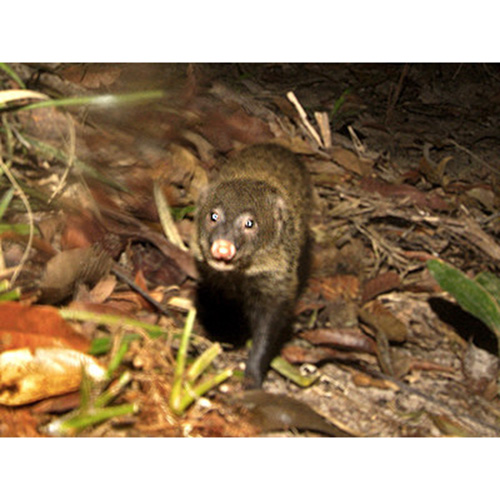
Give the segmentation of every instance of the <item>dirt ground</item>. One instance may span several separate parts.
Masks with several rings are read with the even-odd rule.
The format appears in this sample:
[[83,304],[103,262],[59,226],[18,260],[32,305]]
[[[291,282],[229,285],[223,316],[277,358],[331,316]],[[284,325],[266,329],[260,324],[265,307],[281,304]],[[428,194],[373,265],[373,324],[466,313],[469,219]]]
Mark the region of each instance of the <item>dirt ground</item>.
[[[453,297],[439,288],[426,267],[429,260],[439,258],[473,277],[484,270],[499,275],[500,66],[488,64],[273,64],[151,65],[88,64],[10,65],[29,88],[55,98],[151,91],[163,91],[161,99],[125,106],[74,106],[25,110],[9,108],[8,119],[14,131],[10,140],[2,133],[2,154],[14,149],[12,168],[28,190],[41,241],[57,251],[98,245],[148,290],[171,314],[166,318],[116,278],[107,294],[97,294],[110,279],[109,268],[95,276],[86,268],[66,283],[48,286],[43,277],[50,256],[41,243],[34,247],[17,280],[25,304],[49,303],[57,307],[122,314],[179,331],[185,322],[185,309],[170,299],[192,300],[197,278],[189,253],[173,249],[163,236],[153,195],[153,180],[159,183],[169,203],[179,215],[175,226],[187,246],[193,229],[192,209],[201,188],[217,174],[218,162],[247,144],[277,141],[298,153],[311,173],[315,190],[313,268],[308,287],[298,303],[294,338],[283,348],[282,357],[316,380],[306,388],[271,369],[256,402],[241,393],[241,373],[247,350],[225,348],[213,364],[217,371],[232,367],[236,374],[195,402],[183,416],[174,415],[168,404],[178,344],[176,338],[142,336],[131,343],[120,367],[129,371],[132,379],[114,402],[138,404],[139,412],[85,428],[83,436],[313,436],[326,434],[364,436],[500,436],[498,387],[498,339],[483,323],[460,308]],[[77,394],[16,407],[0,407],[0,435],[45,436],[45,424],[79,404]],[[89,322],[71,322],[89,341],[104,335],[116,342],[124,333],[119,328],[99,327]],[[4,261],[17,266],[26,242],[3,236]],[[190,357],[200,353],[210,344],[197,323]],[[10,223],[26,221],[25,211],[15,204],[3,218]],[[295,408],[289,400],[269,395],[287,395],[307,405]],[[16,85],[4,74],[0,80],[2,90]],[[314,424],[316,416],[334,425],[329,429]],[[0,196],[10,187],[3,176]],[[125,185],[128,191],[117,189],[109,180]],[[108,363],[110,352],[99,358]]]

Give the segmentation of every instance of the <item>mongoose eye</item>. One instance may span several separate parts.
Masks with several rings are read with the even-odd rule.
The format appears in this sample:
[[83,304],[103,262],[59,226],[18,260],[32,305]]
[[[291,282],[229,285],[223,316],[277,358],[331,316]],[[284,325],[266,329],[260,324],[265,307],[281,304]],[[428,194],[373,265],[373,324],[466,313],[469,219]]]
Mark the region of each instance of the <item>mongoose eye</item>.
[[254,220],[250,218],[249,218],[245,220],[244,225],[245,229],[250,229],[254,228],[255,224]]
[[217,223],[220,217],[218,213],[214,211],[212,211],[209,216],[210,220],[211,221],[215,223],[216,221]]

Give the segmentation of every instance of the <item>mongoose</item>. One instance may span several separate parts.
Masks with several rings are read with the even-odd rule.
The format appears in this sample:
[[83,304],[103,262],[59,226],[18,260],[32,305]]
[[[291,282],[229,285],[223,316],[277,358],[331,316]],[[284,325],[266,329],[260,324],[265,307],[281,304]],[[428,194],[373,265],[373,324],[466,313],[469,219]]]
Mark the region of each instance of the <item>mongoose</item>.
[[209,334],[216,338],[237,345],[251,336],[252,344],[246,366],[244,384],[246,388],[257,388],[261,386],[271,361],[288,337],[295,303],[307,277],[310,234],[308,224],[312,201],[312,190],[308,172],[300,160],[286,148],[271,143],[248,147],[230,159],[223,167],[218,179],[209,185],[198,201],[195,219],[196,232],[194,243],[194,252],[200,275],[197,297],[199,317]]

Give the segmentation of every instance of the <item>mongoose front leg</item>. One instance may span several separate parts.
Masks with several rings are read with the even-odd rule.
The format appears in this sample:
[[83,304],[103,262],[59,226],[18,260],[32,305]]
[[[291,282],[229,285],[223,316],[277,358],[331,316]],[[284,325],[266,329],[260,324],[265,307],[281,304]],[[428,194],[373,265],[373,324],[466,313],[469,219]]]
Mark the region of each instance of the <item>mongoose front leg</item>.
[[262,297],[259,304],[254,307],[249,319],[252,339],[252,345],[246,365],[244,385],[246,389],[260,388],[263,382],[271,361],[279,352],[282,345],[288,338],[288,327],[290,322],[291,314],[289,303],[283,302],[276,302],[276,298]]

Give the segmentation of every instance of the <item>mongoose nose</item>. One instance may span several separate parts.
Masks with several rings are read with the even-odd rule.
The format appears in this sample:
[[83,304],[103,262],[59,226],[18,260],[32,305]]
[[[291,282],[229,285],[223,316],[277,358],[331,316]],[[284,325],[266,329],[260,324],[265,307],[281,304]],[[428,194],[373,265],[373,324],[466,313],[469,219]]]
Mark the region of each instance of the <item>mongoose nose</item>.
[[219,260],[230,261],[232,260],[236,253],[236,249],[234,244],[227,240],[220,239],[215,241],[212,245],[210,250],[213,257],[214,258]]

